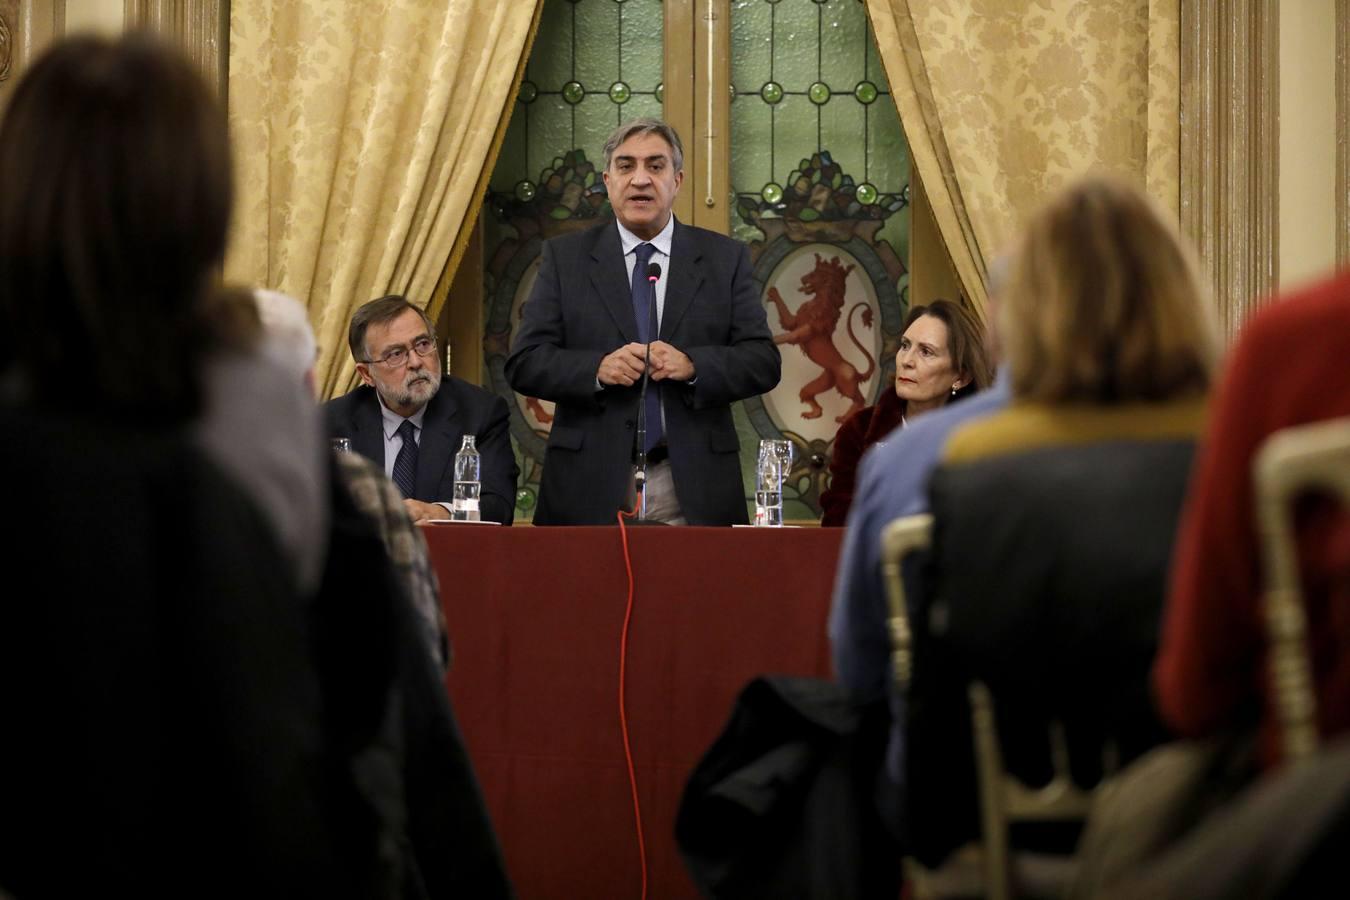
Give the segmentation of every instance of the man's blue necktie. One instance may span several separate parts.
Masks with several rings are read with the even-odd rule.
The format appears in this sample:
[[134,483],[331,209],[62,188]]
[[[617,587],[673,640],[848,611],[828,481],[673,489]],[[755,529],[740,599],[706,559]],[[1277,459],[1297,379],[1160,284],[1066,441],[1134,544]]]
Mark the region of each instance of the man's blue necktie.
[[[633,268],[631,289],[634,310],[637,321],[639,340],[645,344],[657,338],[652,332],[655,299],[655,284],[648,280],[647,268],[655,249],[651,243],[640,243],[634,250],[636,262]],[[644,450],[648,452],[663,439],[663,431],[661,413],[660,384],[652,381],[648,386],[645,400],[646,416],[646,440]]]
[[402,437],[402,445],[396,457],[392,473],[393,481],[405,498],[413,498],[416,481],[418,446],[415,439],[416,426],[409,420],[405,420],[399,427],[397,433]]

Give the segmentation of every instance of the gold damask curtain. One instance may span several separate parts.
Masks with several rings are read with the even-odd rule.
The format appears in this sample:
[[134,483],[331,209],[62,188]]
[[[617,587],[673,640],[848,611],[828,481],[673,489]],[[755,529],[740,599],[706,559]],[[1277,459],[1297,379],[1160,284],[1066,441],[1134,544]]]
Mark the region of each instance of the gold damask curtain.
[[1174,215],[1179,207],[1179,0],[867,0],[866,4],[914,161],[966,294],[980,307],[984,306],[986,265],[1048,194],[1090,169],[1108,169],[1141,184]]
[[345,343],[346,325],[355,306],[386,293],[402,293],[437,317],[444,297],[432,299],[441,274],[457,264],[497,153],[536,22],[540,0],[418,2],[411,0],[235,0],[231,4],[228,104],[239,177],[239,194],[226,276],[228,280],[283,290],[307,303],[321,347],[316,376],[324,397],[343,392],[355,382],[355,370]]

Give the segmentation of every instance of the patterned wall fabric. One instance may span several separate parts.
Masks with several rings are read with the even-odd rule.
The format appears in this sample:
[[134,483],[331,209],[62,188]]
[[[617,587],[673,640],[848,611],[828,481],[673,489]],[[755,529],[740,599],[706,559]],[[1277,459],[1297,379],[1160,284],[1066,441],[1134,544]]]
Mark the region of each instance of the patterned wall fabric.
[[356,305],[390,292],[404,293],[416,303],[427,304],[476,198],[481,173],[489,161],[535,18],[534,1],[486,4],[463,0],[429,4],[407,0],[233,0],[231,7],[229,113],[238,174],[238,204],[226,276],[235,281],[280,289],[308,304],[322,350],[316,373],[323,397],[345,392],[356,377],[345,340],[346,326]]
[[914,153],[916,165],[933,200],[934,211],[963,281],[974,296],[982,297],[985,266],[1047,195],[1088,169],[1105,168],[1138,182],[1175,213],[1179,195],[1179,8],[1177,0],[1038,0],[1018,5],[992,0],[866,0]]

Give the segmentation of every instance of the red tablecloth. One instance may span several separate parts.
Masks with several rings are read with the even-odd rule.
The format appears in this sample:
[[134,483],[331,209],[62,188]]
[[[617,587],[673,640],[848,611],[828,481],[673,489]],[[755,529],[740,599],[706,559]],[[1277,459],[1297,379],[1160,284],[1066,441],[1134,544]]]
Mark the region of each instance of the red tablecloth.
[[[514,882],[522,899],[638,897],[640,888],[639,859],[618,714],[619,645],[628,590],[619,529],[451,526],[425,528],[454,647],[454,664],[447,683]],[[723,728],[739,689],[759,673],[829,676],[830,664],[825,627],[841,529],[630,528],[629,534],[636,586],[628,649],[627,710],[647,847],[650,898],[697,897],[672,838],[678,801],[689,772]]]

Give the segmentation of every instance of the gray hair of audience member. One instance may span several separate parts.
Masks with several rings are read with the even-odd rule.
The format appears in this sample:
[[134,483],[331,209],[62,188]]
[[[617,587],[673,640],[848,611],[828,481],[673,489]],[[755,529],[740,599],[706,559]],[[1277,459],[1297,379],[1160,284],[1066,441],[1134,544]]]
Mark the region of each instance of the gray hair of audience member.
[[409,309],[416,311],[425,324],[429,334],[434,334],[434,325],[425,312],[402,296],[394,294],[382,297],[368,302],[359,307],[353,317],[349,327],[348,340],[349,348],[355,361],[365,363],[371,362],[364,341],[366,333],[371,325],[378,325],[393,321]]
[[305,307],[296,299],[281,292],[265,289],[252,291],[262,329],[262,340],[266,353],[299,380],[309,380],[312,384],[313,370],[317,355],[317,342]]
[[622,124],[612,132],[605,143],[603,153],[605,170],[609,169],[614,152],[623,143],[632,137],[645,134],[655,134],[663,138],[672,147],[672,164],[675,172],[683,171],[683,150],[681,141],[674,128],[661,120],[653,117],[641,117]]

